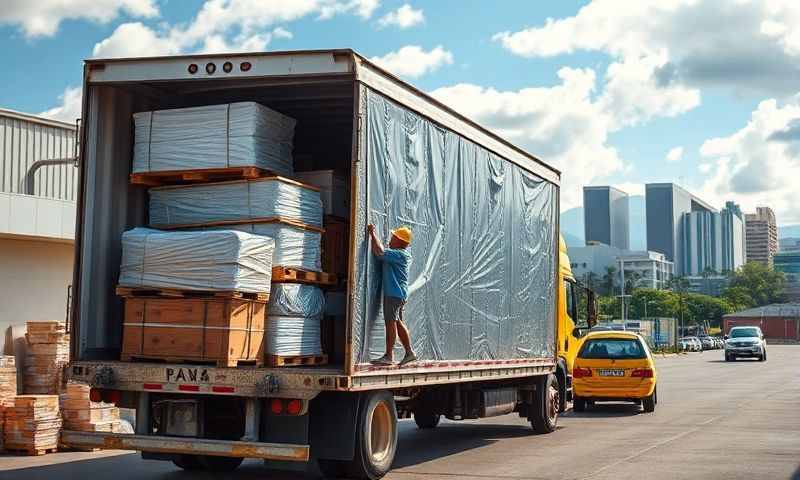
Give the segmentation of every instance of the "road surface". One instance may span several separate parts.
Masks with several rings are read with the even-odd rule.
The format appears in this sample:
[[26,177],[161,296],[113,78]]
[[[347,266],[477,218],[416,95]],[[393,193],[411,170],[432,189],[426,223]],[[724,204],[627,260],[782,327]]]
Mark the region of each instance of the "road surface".
[[[558,431],[549,435],[532,435],[527,423],[514,416],[463,422],[443,422],[436,430],[418,431],[412,421],[401,421],[399,453],[388,479],[408,480],[565,479],[725,479],[800,479],[800,346],[770,345],[767,363],[744,360],[733,363],[724,363],[722,350],[658,359],[659,383],[659,404],[654,414],[642,414],[637,406],[621,404],[599,405],[582,414],[569,413],[560,419]],[[60,453],[37,457],[0,456],[0,479],[28,480],[57,479],[174,480],[211,478],[293,480],[319,478],[313,468],[306,472],[265,467],[258,461],[247,461],[232,475],[186,474],[170,463],[141,460],[138,454],[101,452],[97,453]]]

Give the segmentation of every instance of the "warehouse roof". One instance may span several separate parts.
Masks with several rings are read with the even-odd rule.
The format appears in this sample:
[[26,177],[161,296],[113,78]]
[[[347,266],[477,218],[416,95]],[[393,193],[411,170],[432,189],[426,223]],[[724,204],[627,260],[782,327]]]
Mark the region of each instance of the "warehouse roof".
[[768,317],[792,317],[796,316],[800,317],[800,304],[796,303],[787,303],[785,304],[775,304],[757,307],[724,315],[724,317],[753,317],[757,318]]

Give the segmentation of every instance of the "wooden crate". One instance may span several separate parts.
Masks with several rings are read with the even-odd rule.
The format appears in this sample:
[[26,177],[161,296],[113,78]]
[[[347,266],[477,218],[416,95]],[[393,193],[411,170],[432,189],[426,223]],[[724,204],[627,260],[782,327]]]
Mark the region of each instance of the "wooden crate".
[[348,271],[349,249],[349,236],[350,230],[348,222],[342,218],[329,215],[324,216],[324,228],[325,232],[322,236],[322,269],[340,280],[347,278]]
[[169,362],[192,362],[213,363],[221,367],[231,367],[246,363],[262,366],[264,357],[262,344],[265,323],[266,305],[265,301],[234,298],[164,298],[126,297],[122,352],[121,357],[122,361],[153,360]]

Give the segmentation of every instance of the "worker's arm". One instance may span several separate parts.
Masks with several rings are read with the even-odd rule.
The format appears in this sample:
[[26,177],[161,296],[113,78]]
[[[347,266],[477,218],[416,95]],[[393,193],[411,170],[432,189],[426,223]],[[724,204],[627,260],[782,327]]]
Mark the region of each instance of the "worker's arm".
[[371,247],[373,252],[376,256],[381,257],[384,255],[384,248],[380,239],[376,236],[375,232],[375,228],[373,224],[369,224],[367,227],[367,230],[371,239]]

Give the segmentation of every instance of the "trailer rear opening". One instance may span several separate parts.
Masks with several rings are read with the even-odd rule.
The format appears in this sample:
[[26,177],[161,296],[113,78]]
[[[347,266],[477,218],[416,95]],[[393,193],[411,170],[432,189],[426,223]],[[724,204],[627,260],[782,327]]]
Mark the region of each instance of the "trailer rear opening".
[[[148,458],[171,460],[183,468],[232,469],[245,457],[301,461],[318,460],[324,471],[377,479],[389,470],[397,447],[397,419],[413,415],[420,428],[434,428],[442,415],[455,420],[516,413],[530,420],[536,432],[552,432],[557,419],[558,391],[553,375],[556,361],[556,289],[558,246],[558,172],[347,50],[87,61],[85,72],[79,210],[74,287],[71,379],[91,384],[102,395],[118,398],[118,404],[137,409],[136,435],[64,433],[62,440],[68,445],[139,450]],[[295,119],[294,172],[333,171],[344,177],[350,209],[343,221],[345,240],[330,263],[344,265],[344,281],[329,289],[322,339],[327,365],[228,368],[180,362],[121,361],[123,303],[116,293],[123,231],[148,225],[148,187],[130,181],[134,132],[131,118],[136,112],[242,102],[256,102]],[[395,225],[406,224],[414,229],[411,295],[405,313],[420,360],[412,365],[381,367],[369,364],[384,349],[379,276],[365,236],[367,223],[375,223],[384,238]],[[233,69],[204,68],[231,62]],[[191,421],[175,423],[169,419],[183,416]]]

